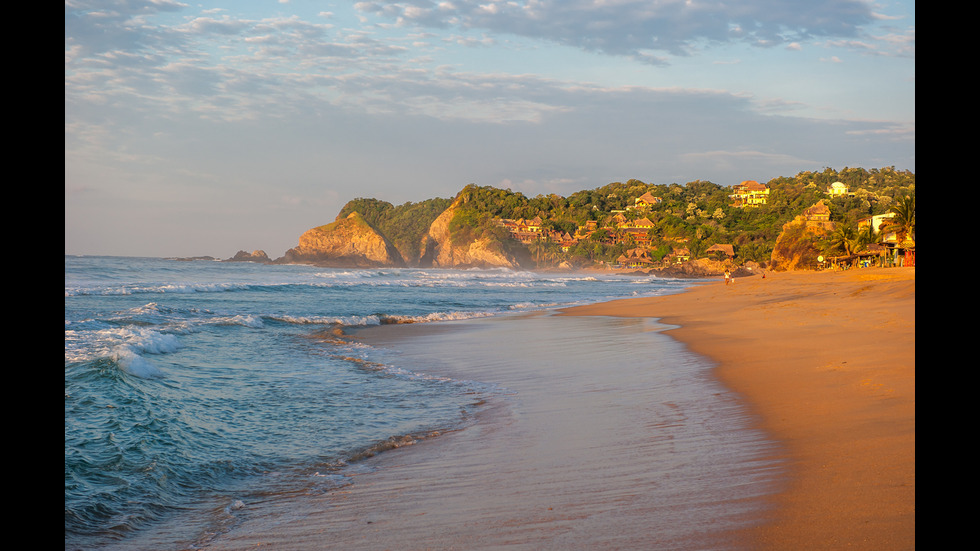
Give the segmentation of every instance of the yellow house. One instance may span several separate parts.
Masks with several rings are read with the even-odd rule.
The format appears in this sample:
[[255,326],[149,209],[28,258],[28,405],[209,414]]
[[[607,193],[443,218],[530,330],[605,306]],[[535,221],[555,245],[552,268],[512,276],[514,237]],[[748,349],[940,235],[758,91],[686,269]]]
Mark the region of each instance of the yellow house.
[[729,197],[733,199],[733,206],[737,207],[752,206],[756,206],[766,204],[770,190],[768,186],[753,180],[747,180],[733,187],[733,194]]
[[644,228],[649,229],[653,227],[653,222],[651,222],[649,218],[644,217],[633,221],[629,226],[632,228]]
[[827,191],[827,194],[833,197],[842,197],[848,195],[848,187],[841,182],[838,181],[831,184]]
[[652,196],[648,191],[634,201],[634,208],[645,208],[661,203],[662,199],[659,197]]

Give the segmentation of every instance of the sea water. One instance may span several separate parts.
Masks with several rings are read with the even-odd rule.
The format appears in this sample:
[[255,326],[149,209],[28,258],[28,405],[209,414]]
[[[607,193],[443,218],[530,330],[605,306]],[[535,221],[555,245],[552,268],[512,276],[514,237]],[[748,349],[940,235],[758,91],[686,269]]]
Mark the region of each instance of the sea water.
[[65,256],[65,549],[123,547],[152,533],[177,548],[193,547],[235,525],[237,509],[267,494],[326,492],[345,484],[345,473],[362,458],[467,424],[488,393],[498,392],[491,382],[433,377],[414,366],[399,365],[397,353],[381,353],[345,335],[345,328],[388,323],[433,323],[546,309],[626,297],[649,296],[678,292],[688,284],[684,280],[606,273],[540,273],[514,270],[338,269],[307,266],[151,258]]

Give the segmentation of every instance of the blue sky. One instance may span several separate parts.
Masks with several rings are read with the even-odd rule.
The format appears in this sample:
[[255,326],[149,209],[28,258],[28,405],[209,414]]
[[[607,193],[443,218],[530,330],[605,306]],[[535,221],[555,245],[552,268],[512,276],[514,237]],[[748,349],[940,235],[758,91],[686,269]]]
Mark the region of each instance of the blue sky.
[[510,188],[528,195],[570,193],[632,178],[659,185],[705,179],[725,186],[829,168],[890,166],[915,171],[915,1],[813,0],[511,0],[280,1],[68,0],[65,4],[65,254],[229,257],[239,250],[263,249],[274,259],[293,247],[304,230],[332,221],[348,199],[371,196],[397,204],[454,195],[468,183]]

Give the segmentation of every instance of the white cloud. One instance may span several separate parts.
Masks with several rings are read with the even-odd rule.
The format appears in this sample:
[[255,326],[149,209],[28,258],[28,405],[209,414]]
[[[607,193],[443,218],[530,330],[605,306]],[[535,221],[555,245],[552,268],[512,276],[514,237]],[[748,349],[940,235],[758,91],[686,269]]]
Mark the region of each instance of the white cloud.
[[[836,16],[833,3],[814,3],[812,29],[774,0],[721,4],[710,1],[501,2],[458,0],[439,3],[362,2],[357,12],[342,4],[329,14],[292,2],[246,16],[230,8],[218,11],[172,2],[66,2],[65,75],[66,253],[229,256],[239,249],[261,249],[278,256],[307,228],[329,221],[349,198],[369,195],[396,203],[452,196],[466,184],[508,185],[529,193],[567,193],[633,177],[660,184],[705,179],[726,185],[828,166],[914,166],[914,30],[884,28],[859,33],[865,4],[854,19]],[[897,117],[878,117],[863,106],[865,88],[912,93]],[[876,68],[855,79],[842,72],[856,65],[861,52],[873,54]],[[812,99],[822,82],[834,82],[833,95]],[[853,118],[812,114],[828,105]],[[848,55],[848,63],[819,64],[821,57]],[[762,40],[787,47],[759,50],[750,45]],[[875,108],[889,98],[881,92],[874,97]]]

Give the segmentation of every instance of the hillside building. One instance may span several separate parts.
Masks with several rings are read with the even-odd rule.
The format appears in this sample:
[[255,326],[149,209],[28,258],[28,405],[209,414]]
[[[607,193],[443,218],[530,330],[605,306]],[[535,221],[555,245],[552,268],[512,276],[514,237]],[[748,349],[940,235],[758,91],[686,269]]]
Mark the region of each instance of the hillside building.
[[753,180],[747,180],[733,187],[733,193],[729,196],[733,201],[733,207],[757,206],[766,204],[767,202],[770,190],[768,186]]

